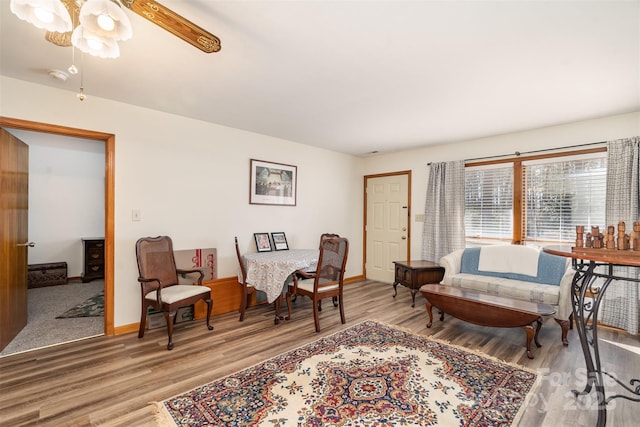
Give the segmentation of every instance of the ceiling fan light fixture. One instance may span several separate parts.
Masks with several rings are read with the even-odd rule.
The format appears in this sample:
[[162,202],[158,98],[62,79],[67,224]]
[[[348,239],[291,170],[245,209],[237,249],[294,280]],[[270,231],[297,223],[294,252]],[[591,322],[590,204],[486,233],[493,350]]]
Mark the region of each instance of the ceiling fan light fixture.
[[59,0],[11,0],[10,7],[11,12],[21,19],[30,23],[38,28],[61,33],[71,31],[73,27],[71,18],[67,9]]
[[54,15],[51,11],[41,8],[36,8],[33,13],[39,22],[42,22],[48,24],[54,21]]
[[118,4],[110,0],[88,0],[82,5],[79,16],[80,24],[82,25],[93,33],[116,40],[127,40],[131,38],[132,34],[132,26],[127,16]]
[[106,31],[112,31],[115,27],[115,22],[112,17],[107,14],[102,13],[104,14],[100,14],[97,18],[97,23],[100,28]]
[[120,54],[119,47],[116,41],[110,38],[96,34],[86,28],[82,25],[80,25],[73,31],[71,40],[73,45],[83,52],[101,58],[117,58]]

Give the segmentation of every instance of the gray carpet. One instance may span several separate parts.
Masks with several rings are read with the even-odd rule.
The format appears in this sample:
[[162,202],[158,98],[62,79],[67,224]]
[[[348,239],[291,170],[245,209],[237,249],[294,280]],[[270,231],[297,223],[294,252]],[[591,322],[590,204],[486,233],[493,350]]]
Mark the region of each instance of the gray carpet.
[[89,337],[104,334],[104,317],[85,317],[56,319],[56,317],[73,307],[94,296],[104,288],[104,282],[99,279],[88,283],[72,282],[65,285],[28,289],[28,325],[7,346],[0,354],[2,356]]

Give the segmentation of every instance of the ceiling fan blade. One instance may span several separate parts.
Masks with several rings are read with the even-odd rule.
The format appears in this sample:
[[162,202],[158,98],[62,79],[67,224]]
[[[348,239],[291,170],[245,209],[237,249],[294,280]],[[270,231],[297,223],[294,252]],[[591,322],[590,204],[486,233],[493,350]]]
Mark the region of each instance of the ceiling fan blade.
[[120,0],[123,5],[132,11],[173,34],[201,50],[208,53],[217,52],[221,49],[221,44],[219,38],[198,26],[157,2],[152,0]]

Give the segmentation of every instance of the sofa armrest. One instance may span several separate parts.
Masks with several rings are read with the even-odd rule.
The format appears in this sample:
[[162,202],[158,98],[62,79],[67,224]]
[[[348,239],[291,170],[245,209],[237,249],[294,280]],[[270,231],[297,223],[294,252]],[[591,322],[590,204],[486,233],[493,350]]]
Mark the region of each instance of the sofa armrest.
[[439,264],[445,269],[445,273],[443,279],[440,283],[447,285],[451,285],[450,277],[456,274],[460,273],[461,267],[462,256],[464,249],[460,249],[449,254],[443,257],[439,260]]
[[568,267],[560,282],[559,297],[557,312],[553,317],[560,320],[568,320],[572,313],[572,301],[571,299],[572,285],[575,272],[570,264],[570,260],[567,260]]

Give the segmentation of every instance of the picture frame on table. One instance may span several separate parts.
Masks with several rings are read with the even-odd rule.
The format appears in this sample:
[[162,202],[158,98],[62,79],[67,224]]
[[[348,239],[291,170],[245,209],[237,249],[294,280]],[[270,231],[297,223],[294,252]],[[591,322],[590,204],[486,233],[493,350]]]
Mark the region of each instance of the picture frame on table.
[[256,243],[256,247],[258,252],[267,252],[272,251],[271,241],[269,239],[269,233],[254,233],[254,238]]
[[250,159],[250,191],[249,204],[270,205],[295,206],[297,197],[297,166],[278,163],[254,159]]
[[286,236],[284,232],[272,232],[271,235],[275,251],[288,250],[288,244],[286,238]]

